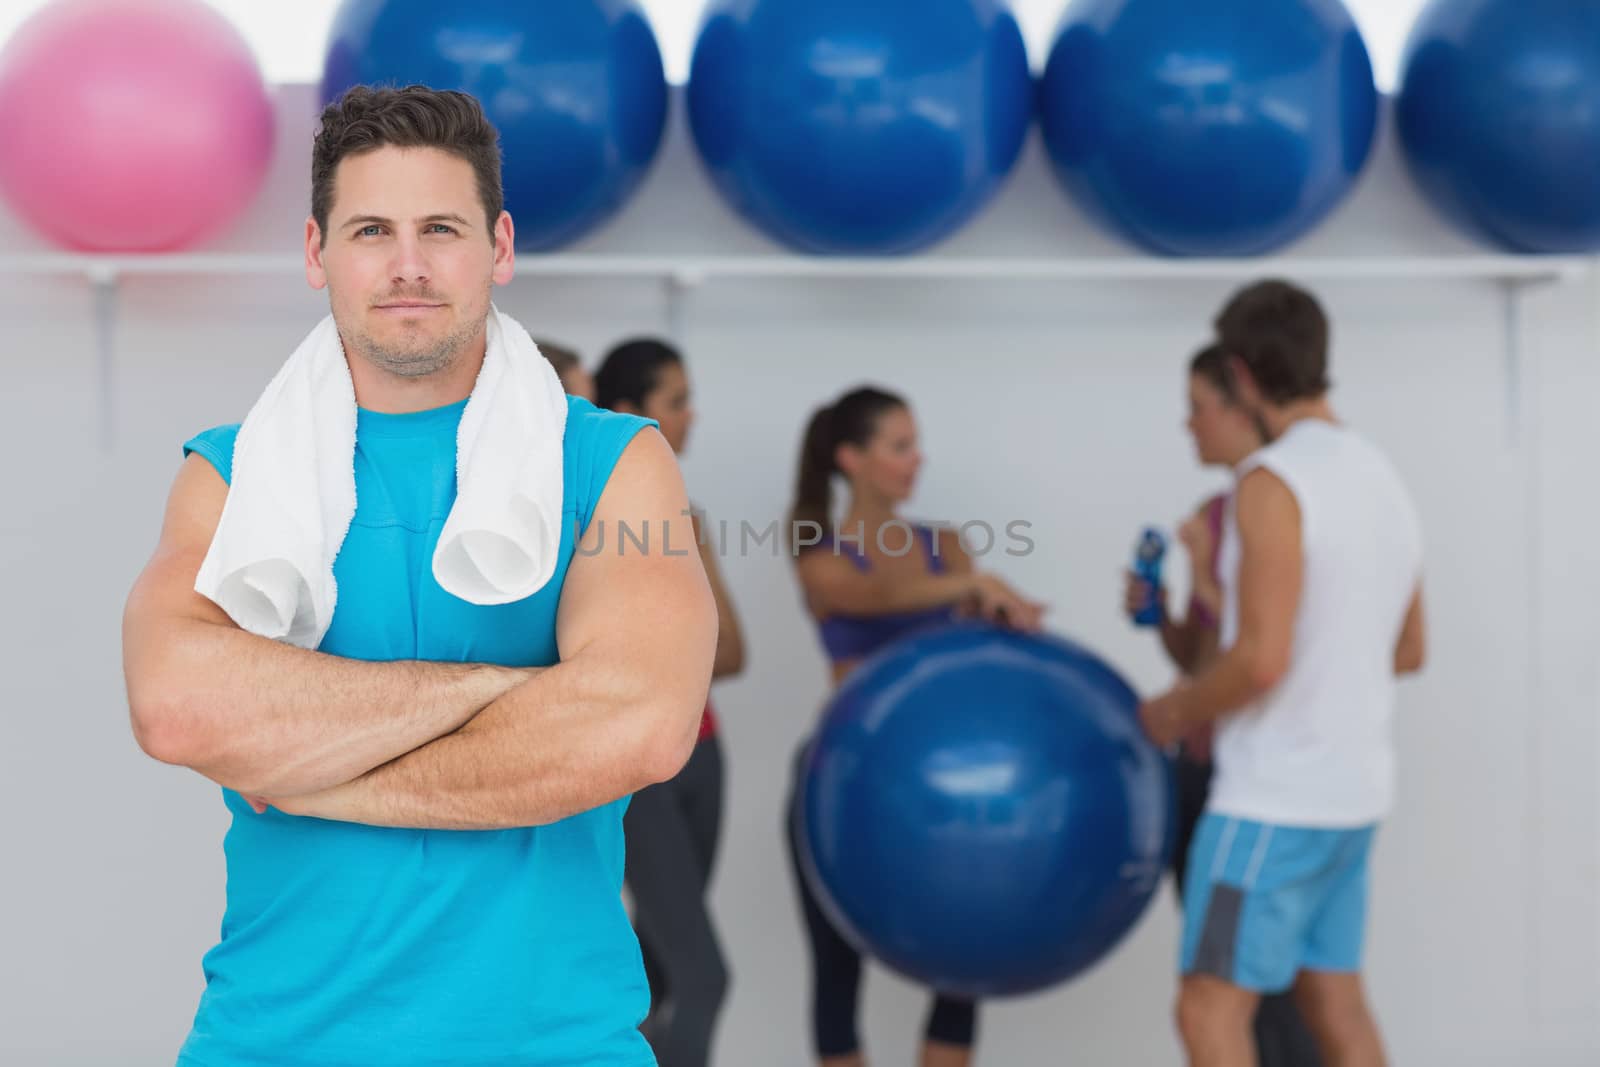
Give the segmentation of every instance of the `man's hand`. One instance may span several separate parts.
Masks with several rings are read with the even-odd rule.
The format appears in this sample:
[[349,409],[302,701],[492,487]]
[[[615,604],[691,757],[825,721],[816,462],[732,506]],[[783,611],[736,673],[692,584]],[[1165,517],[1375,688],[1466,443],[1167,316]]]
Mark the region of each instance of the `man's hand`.
[[264,814],[269,807],[277,809],[284,814],[295,815],[309,814],[308,808],[311,801],[320,794],[308,794],[296,797],[270,798],[247,794],[240,794],[257,814]]
[[337,821],[358,821],[351,817],[354,797],[361,788],[364,780],[364,776],[347,783],[314,793],[284,797],[272,798],[246,794],[240,794],[257,814],[263,814],[271,807],[283,814],[294,816],[311,816]]
[[1183,692],[1185,685],[1181,683],[1166,693],[1143,703],[1139,710],[1139,719],[1147,735],[1158,748],[1166,749],[1191,729],[1186,721],[1183,711]]

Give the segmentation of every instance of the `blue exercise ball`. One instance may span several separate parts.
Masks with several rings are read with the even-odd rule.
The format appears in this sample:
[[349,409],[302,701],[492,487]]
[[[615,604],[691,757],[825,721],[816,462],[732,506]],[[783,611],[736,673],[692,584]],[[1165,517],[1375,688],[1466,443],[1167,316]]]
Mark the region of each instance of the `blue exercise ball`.
[[693,138],[718,190],[738,212],[772,237],[800,250],[815,253],[899,254],[929,246],[960,228],[989,201],[1018,158],[1031,118],[1033,91],[1023,40],[1010,10],[998,0],[712,0],[694,51],[687,97]]
[[1600,5],[1582,0],[1436,0],[1421,15],[1408,41],[1397,108],[1398,131],[1408,165],[1422,190],[1441,211],[1463,228],[1514,251],[1542,253],[1588,252],[1600,248]]
[[804,873],[830,917],[858,948],[911,978],[954,995],[983,998],[1040,990],[1081,973],[1107,954],[1139,918],[1158,885],[1171,846],[1173,794],[1167,761],[1141,733],[1135,692],[1100,658],[1069,641],[962,623],[906,637],[862,665],[838,690],[804,759],[797,828]]
[[658,45],[647,19],[634,0],[345,0],[336,13],[325,57],[320,99],[326,104],[355,84],[425,86],[466,91],[478,99],[501,136],[505,206],[513,215],[517,248],[548,251],[576,240],[611,218],[640,184],[659,148],[667,112],[667,89]]
[[1179,256],[1245,256],[1265,253],[1291,243],[1319,224],[1349,193],[1372,151],[1379,103],[1367,48],[1347,9],[1337,0],[1076,0],[1066,11],[1041,84],[1041,125],[1054,172],[1075,200],[1100,223],[1155,253]]

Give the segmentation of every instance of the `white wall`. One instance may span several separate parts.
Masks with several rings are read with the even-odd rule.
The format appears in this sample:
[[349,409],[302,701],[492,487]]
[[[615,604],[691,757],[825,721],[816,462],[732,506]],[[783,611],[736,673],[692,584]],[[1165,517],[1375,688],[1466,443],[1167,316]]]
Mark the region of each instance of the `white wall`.
[[[1427,527],[1434,658],[1425,677],[1405,685],[1399,730],[1404,762],[1399,808],[1380,838],[1371,926],[1371,988],[1399,1064],[1593,1064],[1599,1055],[1600,941],[1595,653],[1600,589],[1593,460],[1600,450],[1595,292],[1586,281],[1531,290],[1520,299],[1526,391],[1507,394],[1506,295],[1493,282],[1408,280],[1317,282],[1336,322],[1337,405],[1394,455],[1416,492]],[[0,753],[0,807],[8,830],[0,891],[0,1062],[47,1065],[171,1063],[201,991],[200,957],[216,936],[222,907],[224,806],[210,782],[143,758],[127,731],[119,658],[120,605],[153,542],[182,439],[207,425],[236,420],[325,305],[291,271],[280,278],[129,278],[119,292],[115,450],[101,450],[90,301],[82,281],[11,276],[0,290],[0,448],[10,461],[0,529],[0,575],[11,609],[0,620],[0,703],[11,719]],[[1170,677],[1152,644],[1117,616],[1118,574],[1140,524],[1177,517],[1216,479],[1193,469],[1181,427],[1180,369],[1230,285],[1212,281],[1108,283],[712,281],[683,295],[676,311],[702,414],[685,466],[693,494],[717,515],[763,523],[782,514],[798,435],[810,407],[859,379],[886,381],[913,398],[931,459],[914,510],[926,516],[1033,521],[1036,552],[995,566],[1054,604],[1053,625],[1097,646],[1147,691]],[[730,806],[715,900],[735,976],[717,1062],[785,1066],[803,1063],[803,944],[778,830],[789,756],[825,693],[823,663],[784,563],[759,556],[724,561],[752,645],[749,672],[716,692],[730,758]],[[1165,893],[1113,959],[1067,988],[985,1010],[981,1064],[1177,1064],[1168,1018],[1177,925]],[[678,126],[642,198],[580,251],[769,251],[711,197]],[[625,333],[666,328],[667,290],[653,281],[520,278],[500,301],[529,325],[595,352]],[[1035,145],[1001,203],[938,255],[1124,254],[1116,243],[1091,232],[1049,182]],[[1471,253],[1474,248],[1440,229],[1399,175],[1387,146],[1355,200],[1296,255]],[[284,92],[282,152],[267,195],[221,246],[295,252],[305,201],[311,98]],[[866,997],[866,1034],[879,1063],[908,1063],[922,995],[876,971]],[[38,242],[0,217],[0,244],[13,250]]]

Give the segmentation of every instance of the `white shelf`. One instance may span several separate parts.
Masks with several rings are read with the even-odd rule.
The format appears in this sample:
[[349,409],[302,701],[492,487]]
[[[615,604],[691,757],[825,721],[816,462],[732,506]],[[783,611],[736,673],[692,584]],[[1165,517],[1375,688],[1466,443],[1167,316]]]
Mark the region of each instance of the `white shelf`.
[[[1078,258],[988,258],[933,255],[869,258],[786,255],[702,256],[639,256],[521,253],[516,260],[518,275],[663,279],[691,285],[718,278],[1043,280],[1100,282],[1182,280],[1232,280],[1272,275],[1314,280],[1482,280],[1506,282],[1551,282],[1575,280],[1589,275],[1600,258],[1586,256],[1278,257],[1239,259],[1183,259],[1133,255]],[[0,274],[78,276],[106,284],[121,277],[147,275],[296,275],[302,270],[302,259],[278,254],[203,252],[150,255],[106,255],[57,252],[0,255]]]

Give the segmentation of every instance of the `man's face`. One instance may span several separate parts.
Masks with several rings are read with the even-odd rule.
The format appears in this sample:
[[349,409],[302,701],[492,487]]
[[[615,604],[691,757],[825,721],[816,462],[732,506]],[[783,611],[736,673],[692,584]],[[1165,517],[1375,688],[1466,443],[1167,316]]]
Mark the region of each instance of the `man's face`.
[[503,213],[490,234],[471,163],[438,149],[384,147],[342,159],[336,170],[326,235],[307,221],[307,274],[313,287],[328,287],[331,309],[348,353],[400,377],[419,378],[450,367],[473,343],[481,343],[493,284],[510,280],[512,268],[510,216]]

